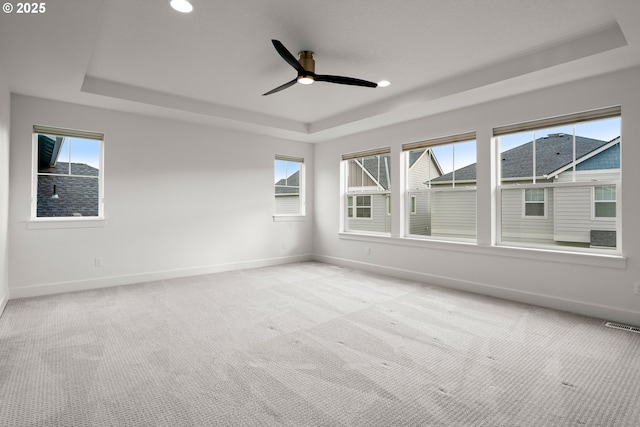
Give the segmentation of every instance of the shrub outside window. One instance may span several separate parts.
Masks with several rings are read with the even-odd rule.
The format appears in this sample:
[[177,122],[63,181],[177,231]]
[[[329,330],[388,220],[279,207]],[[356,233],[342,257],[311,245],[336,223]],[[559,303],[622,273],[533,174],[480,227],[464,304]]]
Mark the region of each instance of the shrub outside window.
[[103,218],[103,166],[103,145],[104,135],[99,133],[39,126],[33,126],[35,176],[32,219],[72,218]]

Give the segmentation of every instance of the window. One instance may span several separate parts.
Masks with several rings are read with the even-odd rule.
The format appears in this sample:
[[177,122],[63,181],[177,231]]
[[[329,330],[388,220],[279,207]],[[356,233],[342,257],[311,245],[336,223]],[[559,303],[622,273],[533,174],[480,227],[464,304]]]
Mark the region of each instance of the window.
[[542,188],[523,189],[524,199],[524,217],[546,217],[546,208],[545,199],[546,189]]
[[615,185],[607,185],[605,186],[598,186],[594,187],[594,218],[616,218],[616,189]]
[[343,155],[345,210],[344,230],[375,233],[390,233],[391,221],[390,197],[391,173],[390,157],[389,148],[359,153]]
[[[365,218],[372,219],[371,203],[371,196],[348,196],[348,218]],[[355,209],[354,206],[354,198],[355,200]]]
[[292,215],[304,215],[304,199],[303,195],[304,173],[304,159],[277,155],[275,159],[275,185],[274,189],[275,197],[275,215],[281,216]]
[[476,240],[476,142],[474,133],[469,133],[404,145],[403,150],[406,156],[407,210],[406,220],[407,234],[412,236],[433,237],[450,240]]
[[103,218],[103,190],[102,179],[103,145],[104,135],[99,133],[39,126],[34,126],[33,131],[35,175],[32,214],[32,219],[71,218],[86,217]]
[[[554,249],[583,250],[615,250],[619,247],[617,234],[618,227],[616,189],[621,179],[621,166],[620,107],[605,109],[494,129],[494,135],[499,147],[498,169],[499,175],[499,219],[498,240],[500,244],[523,246],[549,247]],[[607,244],[601,244],[602,236],[607,236]]]

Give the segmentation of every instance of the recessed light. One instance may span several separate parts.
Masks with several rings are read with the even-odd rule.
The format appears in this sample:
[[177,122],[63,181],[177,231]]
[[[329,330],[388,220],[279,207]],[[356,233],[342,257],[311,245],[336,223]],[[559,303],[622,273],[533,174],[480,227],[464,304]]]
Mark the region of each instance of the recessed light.
[[390,82],[386,80],[382,80],[377,83],[377,85],[380,87],[386,87],[390,85]]
[[170,0],[170,4],[173,9],[179,12],[184,13],[188,13],[192,11],[193,10],[193,6],[191,4],[188,0]]

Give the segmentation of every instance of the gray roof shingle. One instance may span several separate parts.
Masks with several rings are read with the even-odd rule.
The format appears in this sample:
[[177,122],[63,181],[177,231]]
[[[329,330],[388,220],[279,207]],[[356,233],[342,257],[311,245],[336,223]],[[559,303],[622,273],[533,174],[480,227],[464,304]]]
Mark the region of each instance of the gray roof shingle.
[[299,171],[296,171],[286,179],[284,178],[280,180],[275,183],[275,193],[280,195],[287,194],[299,194]]
[[364,168],[370,173],[372,177],[377,180],[381,187],[385,190],[389,190],[390,184],[388,177],[390,174],[390,154],[382,154],[384,155],[365,157],[363,163]]

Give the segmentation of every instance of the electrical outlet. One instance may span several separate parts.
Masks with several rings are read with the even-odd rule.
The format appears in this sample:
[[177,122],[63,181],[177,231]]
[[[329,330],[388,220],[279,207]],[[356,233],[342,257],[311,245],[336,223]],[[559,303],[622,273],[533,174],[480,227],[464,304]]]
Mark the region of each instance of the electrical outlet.
[[634,292],[636,295],[640,295],[640,282],[635,282],[634,285]]
[[102,257],[96,257],[94,260],[94,266],[97,267],[102,267],[103,263]]

